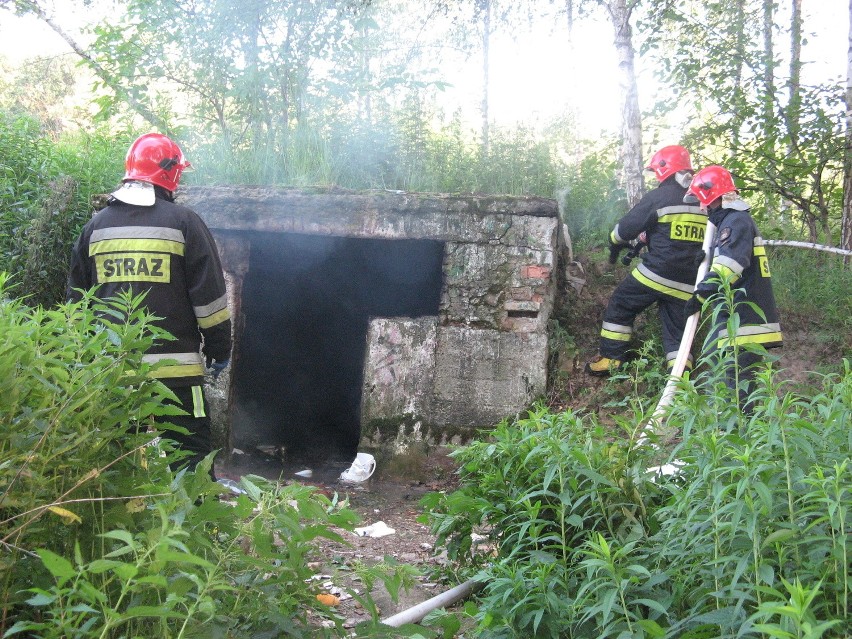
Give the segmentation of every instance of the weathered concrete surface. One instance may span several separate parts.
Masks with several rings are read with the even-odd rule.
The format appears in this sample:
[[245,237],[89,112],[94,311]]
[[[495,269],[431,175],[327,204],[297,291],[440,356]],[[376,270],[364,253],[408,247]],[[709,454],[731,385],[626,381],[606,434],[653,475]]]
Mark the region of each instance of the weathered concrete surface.
[[461,431],[493,424],[518,412],[544,393],[546,386],[547,335],[540,333],[521,333],[456,326],[437,326],[437,318],[377,319],[370,323],[362,400],[362,419],[363,435],[374,447],[389,446],[402,453],[408,445],[424,440],[435,445],[457,441]]
[[301,189],[268,187],[221,186],[182,188],[178,201],[194,209],[207,222],[219,244],[227,276],[237,345],[242,324],[239,299],[251,249],[246,232],[291,233],[357,238],[416,239],[444,241],[443,282],[438,316],[412,319],[376,318],[370,324],[364,368],[361,419],[363,437],[377,446],[403,446],[405,438],[450,441],[455,428],[486,427],[517,413],[545,392],[547,380],[547,326],[556,296],[560,225],[556,200],[489,196],[461,196],[380,191],[356,192],[339,189]]
[[514,415],[544,393],[546,386],[547,335],[543,333],[521,333],[457,326],[447,326],[439,328],[432,396],[432,409],[428,421],[439,426],[478,427],[495,424],[505,417]]
[[367,351],[362,399],[362,414],[366,420],[397,415],[425,416],[429,414],[436,355],[438,317],[424,317],[414,319],[380,318],[371,320],[367,337]]
[[[211,229],[313,234],[394,239],[436,239],[486,243],[504,236],[517,221],[529,217],[559,218],[556,201],[537,197],[519,198],[504,196],[462,196],[382,191],[361,192],[342,189],[303,189],[276,187],[232,186],[196,187],[181,187],[177,200],[199,213]],[[526,222],[512,232],[523,235],[527,228]]]

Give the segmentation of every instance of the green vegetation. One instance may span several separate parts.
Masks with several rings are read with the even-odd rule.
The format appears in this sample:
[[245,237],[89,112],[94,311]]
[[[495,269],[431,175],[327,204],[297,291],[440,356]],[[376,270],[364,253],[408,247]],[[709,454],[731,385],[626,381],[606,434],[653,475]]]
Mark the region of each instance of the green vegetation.
[[[846,637],[851,626],[849,532],[852,521],[849,424],[852,399],[852,369],[847,361],[843,375],[826,377],[823,390],[805,398],[770,388],[760,410],[748,419],[724,392],[708,397],[688,381],[679,395],[670,420],[684,432],[683,440],[664,461],[657,447],[638,444],[642,412],[622,421],[622,432],[615,438],[592,417],[538,407],[519,420],[502,422],[494,431],[452,453],[460,467],[461,488],[449,494],[435,493],[424,499],[434,529],[451,557],[486,586],[475,615],[481,637],[680,637]],[[678,473],[665,477],[647,469],[662,462],[677,463]],[[484,550],[475,545],[476,534],[487,539]]]
[[[710,373],[683,386],[669,420],[684,436],[666,460],[658,448],[636,444],[649,407],[641,385],[658,383],[641,362],[656,355],[647,353],[629,377],[637,393],[625,400],[615,435],[591,417],[539,407],[453,453],[462,474],[459,491],[432,495],[424,502],[437,535],[460,570],[486,583],[477,604],[464,607],[483,637],[843,637],[849,626],[849,529],[852,524],[849,423],[852,398],[852,368],[847,361],[843,374],[826,376],[821,390],[806,397],[782,391],[766,373],[758,412],[747,418]],[[195,472],[171,470],[180,458],[165,439],[153,447],[150,416],[163,413],[166,388],[149,378],[140,356],[153,337],[150,318],[132,298],[31,309],[15,299],[5,280],[0,287],[0,415],[0,530],[4,636],[72,637],[167,636],[317,636],[316,619],[328,618],[327,636],[343,635],[342,621],[313,598],[307,565],[317,538],[340,539],[334,529],[352,529],[355,514],[305,486],[277,486],[255,476],[242,479],[244,494],[234,498],[209,479],[204,464]],[[364,567],[364,582],[383,580],[394,593],[411,578],[408,566]],[[377,611],[367,595],[358,595],[374,617],[356,630],[357,636],[383,636]],[[678,460],[679,474],[666,479],[647,472],[648,466]],[[461,623],[450,613],[429,618],[449,637]],[[434,631],[423,627],[401,630],[394,636],[434,636]],[[474,532],[489,542],[481,553]]]
[[852,279],[848,265],[844,266],[842,256],[822,252],[778,247],[771,254],[773,289],[780,308],[784,309],[784,314],[806,319],[808,332],[815,333],[838,350],[838,355],[850,357],[848,349],[852,346],[846,338],[852,333]]
[[[450,25],[429,38],[411,2],[196,3],[194,12],[175,2],[130,0],[94,31],[84,66],[98,77],[83,112],[66,105],[82,74],[66,58],[41,59],[12,72],[0,59],[0,518],[0,633],[13,637],[303,637],[348,635],[333,611],[316,602],[306,564],[318,540],[354,526],[354,512],[317,492],[247,476],[235,498],[200,471],[177,470],[181,454],[147,431],[168,390],[148,378],[140,358],[154,330],[138,298],[62,305],[70,245],[92,212],[92,197],[109,192],[121,177],[124,152],[138,133],[156,129],[177,138],[196,170],[185,175],[186,184],[254,184],[546,196],[558,198],[576,252],[597,253],[626,206],[618,139],[586,140],[567,115],[538,128],[485,125],[479,130],[437,107],[445,82],[438,72],[457,47],[478,56],[484,3],[441,3]],[[773,280],[782,318],[834,354],[807,386],[790,390],[765,373],[757,413],[746,418],[718,379],[721,363],[707,357],[678,394],[669,423],[682,437],[671,450],[638,445],[639,432],[665,379],[654,317],[636,329],[643,345],[628,368],[602,390],[602,406],[619,415],[604,425],[591,415],[537,407],[523,418],[502,423],[453,455],[460,465],[460,489],[426,499],[430,521],[462,576],[476,576],[486,587],[465,609],[482,637],[837,638],[850,635],[850,441],[852,296],[849,266],[838,256],[780,247],[772,250]],[[771,2],[725,0],[711,5],[692,1],[651,5],[633,29],[668,91],[643,122],[645,142],[671,139],[688,145],[697,164],[722,163],[732,170],[766,237],[840,243],[844,164],[842,83],[802,84],[792,63],[789,78],[780,73],[778,45],[803,25],[781,24]],[[372,617],[353,632],[358,636],[453,636],[461,626],[452,612],[429,617],[440,630],[379,628],[377,608],[367,595],[357,595]],[[587,341],[558,318],[550,326],[554,372],[560,352],[577,359]],[[362,569],[365,587],[380,579],[393,594],[411,578],[410,568],[391,564]],[[503,3],[488,29],[519,30],[534,14],[526,4]],[[550,405],[568,406],[569,376],[565,366]],[[649,466],[678,460],[679,473],[665,479],[646,472]],[[589,271],[589,289],[611,284],[615,271]],[[560,312],[589,324],[588,299]],[[576,83],[565,64],[553,82]],[[24,14],[39,3],[13,3]]]
[[87,134],[82,132],[63,135],[57,142],[51,139],[37,120],[0,111],[0,270],[15,275],[16,292],[27,300],[27,304],[50,306],[63,300],[71,246],[82,226],[91,216],[91,197],[111,190],[123,175],[122,154],[116,152],[117,145],[125,143],[102,133]]
[[[92,300],[35,310],[9,298],[8,281],[0,281],[0,465],[0,631],[5,636],[52,637],[246,637],[272,636],[317,637],[319,620],[329,619],[328,637],[345,635],[340,618],[315,599],[309,565],[317,538],[341,539],[336,530],[351,530],[358,519],[354,512],[308,487],[296,485],[281,487],[256,476],[241,479],[243,494],[236,496],[209,478],[210,457],[193,472],[178,470],[181,455],[170,447],[167,434],[150,431],[152,415],[170,414],[162,402],[169,390],[151,378],[140,356],[154,337],[150,316],[140,307],[140,299]],[[392,594],[411,579],[410,567],[378,564],[361,570],[365,585],[381,579]],[[378,614],[368,595],[356,594],[368,610]]]

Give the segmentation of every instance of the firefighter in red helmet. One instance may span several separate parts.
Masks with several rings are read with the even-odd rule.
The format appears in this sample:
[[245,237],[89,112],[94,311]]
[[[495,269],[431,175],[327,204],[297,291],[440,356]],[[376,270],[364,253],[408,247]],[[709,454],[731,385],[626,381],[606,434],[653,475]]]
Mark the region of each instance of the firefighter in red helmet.
[[[712,253],[712,261],[708,272],[686,304],[687,316],[698,312],[706,301],[719,308],[711,334],[716,351],[724,355],[733,350],[737,355],[726,369],[726,383],[730,389],[737,389],[737,399],[745,412],[750,413],[753,409],[749,399],[754,389],[754,376],[763,358],[762,350],[751,345],[759,345],[765,348],[781,347],[783,338],[773,292],[766,250],[747,203],[741,199],[730,172],[721,166],[713,165],[701,169],[694,177],[685,197],[685,201],[698,203],[709,215],[709,221],[717,228]],[[733,308],[729,307],[719,290],[725,284],[733,291]],[[732,313],[738,315],[738,321],[727,325]],[[734,335],[729,334],[729,328],[734,328]]]
[[211,435],[207,401],[202,387],[206,363],[216,377],[228,364],[231,348],[231,324],[223,272],[215,242],[208,228],[195,212],[173,202],[184,169],[190,166],[178,145],[167,136],[157,133],[141,135],[130,147],[125,160],[125,174],[121,187],[111,194],[107,205],[85,225],[73,248],[67,287],[67,299],[80,300],[82,292],[95,287],[98,298],[107,299],[129,289],[135,294],[145,293],[144,304],[159,319],[158,324],[176,339],[157,341],[144,356],[144,361],[154,364],[162,362],[152,373],[172,391],[186,414],[157,418],[187,429],[188,435],[170,430],[169,437],[190,454],[188,461],[192,467],[211,452]]
[[703,258],[702,245],[708,216],[697,206],[686,205],[683,200],[693,174],[689,152],[682,146],[674,145],[661,148],[653,156],[645,170],[652,171],[658,182],[616,225],[610,235],[610,263],[615,263],[620,252],[636,242],[642,242],[647,249],[642,255],[642,261],[618,286],[611,297],[605,312],[601,330],[598,356],[585,365],[586,373],[597,376],[607,376],[626,360],[632,337],[635,317],[656,302],[662,327],[662,341],[669,367],[673,365],[685,327],[684,303],[692,294],[698,268]]

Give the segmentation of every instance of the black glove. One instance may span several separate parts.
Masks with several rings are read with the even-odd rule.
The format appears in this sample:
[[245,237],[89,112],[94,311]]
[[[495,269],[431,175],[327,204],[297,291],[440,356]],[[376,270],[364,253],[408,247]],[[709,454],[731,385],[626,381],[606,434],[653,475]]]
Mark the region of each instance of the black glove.
[[695,293],[704,300],[708,299],[717,294],[719,290],[719,281],[715,273],[711,273],[695,287]]
[[609,264],[615,264],[618,258],[619,253],[623,250],[627,248],[627,245],[621,244],[616,244],[611,242],[609,250]]
[[218,377],[224,369],[228,366],[229,362],[229,357],[221,361],[215,360],[208,360],[208,368],[212,369],[211,375],[215,381]]
[[630,250],[621,258],[621,263],[627,267],[633,259],[639,256],[642,250],[647,246],[643,241],[638,241],[630,246]]
[[706,256],[705,250],[699,250],[696,254],[693,259],[693,266],[697,269],[701,264],[704,260]]
[[701,297],[696,291],[686,302],[684,308],[685,316],[689,317],[701,311],[706,298]]

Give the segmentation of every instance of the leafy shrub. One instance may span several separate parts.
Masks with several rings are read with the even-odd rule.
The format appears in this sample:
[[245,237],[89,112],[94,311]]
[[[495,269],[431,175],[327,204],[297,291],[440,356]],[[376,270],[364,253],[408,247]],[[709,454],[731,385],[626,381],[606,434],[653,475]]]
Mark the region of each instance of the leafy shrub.
[[[482,569],[479,576],[486,584],[480,619],[487,636],[560,637],[573,626],[577,611],[576,593],[583,583],[584,544],[598,533],[609,539],[634,540],[645,538],[650,534],[647,499],[653,500],[657,490],[642,471],[649,461],[648,449],[634,448],[617,441],[610,443],[603,429],[570,412],[554,413],[539,407],[521,420],[500,423],[487,438],[458,449],[452,454],[460,464],[460,489],[447,495],[435,493],[424,498],[439,543],[445,544],[450,558]],[[474,552],[473,534],[487,535],[498,559],[484,568],[490,557]]]
[[0,270],[8,270],[8,263],[13,254],[15,239],[25,228],[31,214],[43,196],[43,186],[53,171],[49,141],[42,135],[38,122],[30,118],[19,116],[13,117],[0,110]]
[[562,219],[575,243],[575,251],[594,246],[607,246],[609,233],[616,221],[626,213],[627,208],[623,192],[616,187],[616,166],[613,159],[617,156],[614,148],[606,147],[600,150],[589,149],[572,167],[567,188],[562,195]]
[[[153,339],[167,337],[156,331],[138,296],[102,301],[90,298],[50,310],[32,309],[8,298],[8,281],[4,274],[0,279],[0,569],[3,636],[76,637],[317,637],[319,620],[329,619],[327,634],[346,635],[342,620],[316,600],[309,561],[317,558],[316,541],[322,537],[343,542],[337,530],[352,530],[357,515],[333,500],[304,485],[280,486],[257,477],[244,477],[239,484],[244,493],[236,496],[209,477],[212,454],[194,470],[171,471],[182,454],[172,449],[167,430],[156,433],[150,416],[174,414],[178,409],[163,404],[171,392],[148,375],[150,369],[141,356]],[[381,565],[363,569],[364,584],[380,579],[392,593],[411,580],[408,566]],[[367,593],[360,595],[364,607],[378,614]]]
[[[76,544],[88,554],[101,545],[96,537],[119,515],[126,519],[121,503],[125,496],[134,495],[140,480],[138,462],[147,439],[135,432],[150,415],[161,414],[160,401],[166,389],[146,376],[149,367],[141,362],[141,354],[152,341],[151,318],[138,308],[138,300],[127,299],[110,303],[65,305],[53,310],[29,310],[17,301],[4,299],[8,292],[6,276],[0,279],[0,324],[0,417],[2,424],[0,431],[0,539],[8,552],[0,565],[5,611],[20,605],[20,591],[35,584],[42,574],[34,553],[37,548],[68,555]],[[106,313],[108,318],[126,317],[128,321],[94,322],[94,312]]]
[[[679,473],[666,479],[646,470],[657,448],[637,445],[642,419],[621,416],[625,437],[605,433],[592,418],[537,408],[521,419],[501,423],[491,432],[452,453],[460,464],[460,488],[455,492],[424,497],[432,527],[450,556],[468,567],[484,585],[477,616],[482,637],[845,637],[850,625],[849,531],[852,520],[850,413],[852,402],[852,369],[847,361],[843,376],[827,376],[823,393],[798,398],[773,386],[770,372],[763,372],[756,410],[750,417],[740,412],[735,401],[707,397],[690,380],[682,383],[667,423],[682,430],[683,438],[668,461],[678,461]],[[487,535],[489,552],[477,552],[476,535]]]

